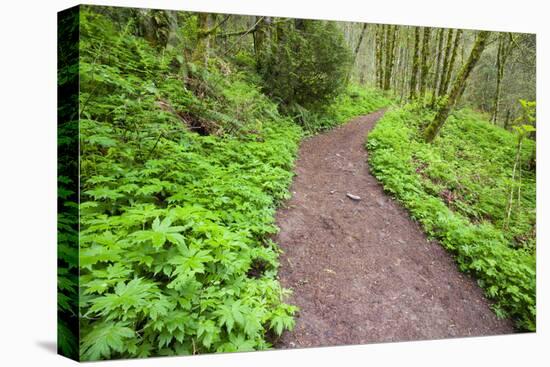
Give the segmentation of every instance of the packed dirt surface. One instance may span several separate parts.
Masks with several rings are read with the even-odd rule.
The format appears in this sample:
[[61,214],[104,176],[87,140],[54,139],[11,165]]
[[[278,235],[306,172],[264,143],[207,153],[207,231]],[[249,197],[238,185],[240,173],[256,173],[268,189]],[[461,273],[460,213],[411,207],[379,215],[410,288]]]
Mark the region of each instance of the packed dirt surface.
[[364,144],[366,135],[384,112],[380,111],[356,119],[329,132],[306,139],[301,146],[291,191],[293,195],[278,212],[276,218],[280,231],[275,239],[283,250],[279,274],[282,285],[294,291],[288,302],[301,307],[294,331],[285,333],[274,346],[278,348],[308,347],[503,334],[514,332],[511,321],[497,319],[480,289],[474,280],[459,272],[451,256],[437,242],[429,241],[419,226],[398,203],[384,193],[378,181],[370,174]]

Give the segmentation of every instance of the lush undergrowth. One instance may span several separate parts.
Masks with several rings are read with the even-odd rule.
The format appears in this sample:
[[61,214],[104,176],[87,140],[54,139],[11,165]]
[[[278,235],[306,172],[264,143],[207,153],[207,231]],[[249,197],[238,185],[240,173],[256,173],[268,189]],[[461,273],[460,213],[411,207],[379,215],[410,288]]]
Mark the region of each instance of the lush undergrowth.
[[517,143],[515,134],[489,124],[471,111],[461,110],[452,115],[433,144],[423,143],[421,131],[424,125],[432,117],[430,112],[408,105],[403,108],[388,111],[369,135],[367,143],[371,168],[374,174],[383,184],[385,189],[397,197],[409,210],[412,216],[421,223],[428,234],[438,239],[445,247],[453,252],[461,270],[472,273],[489,298],[495,301],[493,308],[499,317],[512,316],[521,329],[534,330],[536,314],[535,269],[535,174],[527,166],[534,150],[534,142],[530,140],[523,141],[522,155],[521,205],[514,204],[509,221],[506,220],[510,189],[519,184],[511,180]]
[[284,293],[276,278],[279,249],[267,237],[276,231],[273,217],[276,204],[287,196],[301,128],[278,113],[275,105],[237,71],[221,72],[218,64],[205,69],[190,65],[185,83],[179,71],[177,54],[159,54],[141,38],[119,32],[100,15],[84,12],[82,22],[81,65],[81,205],[80,270],[81,356],[84,360],[214,352],[242,351],[268,348],[270,338],[293,326],[294,307],[283,302]]
[[[176,49],[157,50],[142,38],[133,35],[131,22],[122,28],[101,15],[87,10],[82,12],[80,54],[80,159],[81,187],[80,224],[80,275],[81,359],[88,360],[254,350],[269,348],[272,340],[294,324],[295,307],[284,302],[286,293],[277,280],[278,248],[268,237],[275,232],[274,213],[277,203],[287,198],[297,146],[304,130],[292,117],[280,114],[276,104],[262,94],[257,77],[249,67],[240,67],[238,63],[211,56],[207,67],[184,62]],[[323,121],[321,125],[304,125],[305,130],[315,131],[332,126],[356,115],[371,112],[387,104],[387,100],[379,94],[354,88],[334,102],[325,113],[315,115],[315,122]]]
[[333,100],[329,105],[322,110],[317,112],[310,112],[305,110],[296,115],[295,119],[301,122],[307,132],[314,133],[329,129],[348,121],[353,118],[358,116],[367,114],[388,106],[392,103],[392,99],[387,97],[381,90],[364,88],[356,85],[349,85],[347,89]]

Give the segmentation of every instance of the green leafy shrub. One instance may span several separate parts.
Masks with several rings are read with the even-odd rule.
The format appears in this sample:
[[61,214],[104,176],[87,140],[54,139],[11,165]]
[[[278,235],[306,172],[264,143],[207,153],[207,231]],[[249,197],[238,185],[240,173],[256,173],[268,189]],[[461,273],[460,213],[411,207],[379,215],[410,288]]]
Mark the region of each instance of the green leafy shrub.
[[[425,144],[421,137],[422,128],[432,112],[423,110],[414,105],[388,111],[368,137],[367,144],[372,172],[383,184],[385,189],[399,199],[414,218],[420,222],[428,234],[438,239],[442,245],[454,253],[460,269],[473,274],[490,299],[495,301],[493,307],[498,317],[512,316],[520,329],[535,330],[536,322],[535,231],[535,175],[525,167],[524,176],[521,183],[521,207],[516,210],[508,229],[503,229],[517,138],[513,134],[479,119],[475,113],[467,110],[457,111],[448,121],[433,144]],[[526,165],[534,147],[534,141],[525,141],[521,154]]]
[[[287,197],[294,160],[302,132],[300,127],[278,113],[277,107],[243,76],[236,71],[224,75],[212,65],[203,68],[190,64],[186,81],[171,66],[178,54],[167,51],[160,54],[126,24],[114,24],[106,17],[84,7],[81,18],[80,169],[81,200],[80,209],[80,309],[81,359],[89,360],[267,349],[272,338],[293,327],[296,308],[283,302],[288,291],[282,289],[276,277],[279,248],[268,237],[277,231],[273,220],[276,204]],[[196,133],[195,126],[209,127],[207,132]]]
[[281,101],[285,110],[292,111],[300,107],[311,109],[323,105],[339,94],[346,86],[348,73],[351,66],[351,52],[345,43],[343,35],[334,22],[324,22],[305,20],[298,20],[277,26],[277,42],[272,42],[262,54],[259,64],[259,73],[263,78],[265,92],[276,100]]
[[356,85],[349,85],[346,90],[333,99],[331,103],[325,106],[313,111],[302,108],[297,109],[292,117],[296,121],[309,133],[314,133],[329,129],[348,121],[355,117],[368,114],[388,106],[392,103],[392,99],[379,90],[371,89]]
[[59,34],[64,36],[58,38],[58,58],[59,62],[58,75],[58,142],[57,205],[58,209],[57,222],[57,302],[58,306],[57,319],[57,347],[59,353],[74,359],[78,359],[78,332],[79,328],[78,309],[78,178],[78,162],[75,158],[78,154],[78,79],[78,12],[73,8],[62,12],[58,19]]

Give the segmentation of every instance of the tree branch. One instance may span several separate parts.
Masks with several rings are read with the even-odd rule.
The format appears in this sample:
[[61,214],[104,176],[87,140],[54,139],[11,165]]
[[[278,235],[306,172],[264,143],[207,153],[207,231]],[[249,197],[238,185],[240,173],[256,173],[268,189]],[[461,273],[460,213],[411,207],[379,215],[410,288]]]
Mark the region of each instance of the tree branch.
[[265,17],[263,16],[258,19],[258,20],[255,24],[241,35],[237,41],[226,50],[227,51],[222,54],[222,57],[226,55],[239,43],[241,39],[249,33],[254,31],[256,30],[258,25]]
[[206,32],[205,31],[205,35],[209,35],[213,33],[229,19],[231,15],[227,15],[225,18],[211,29]]
[[[216,37],[227,38],[225,37],[242,36],[246,35],[249,33],[253,33],[257,30],[257,26],[261,20],[266,17],[261,17],[260,19],[254,26],[249,29],[244,30],[240,31],[232,32],[216,35]],[[287,22],[293,19],[286,19],[285,20],[277,21],[270,24],[275,25]]]

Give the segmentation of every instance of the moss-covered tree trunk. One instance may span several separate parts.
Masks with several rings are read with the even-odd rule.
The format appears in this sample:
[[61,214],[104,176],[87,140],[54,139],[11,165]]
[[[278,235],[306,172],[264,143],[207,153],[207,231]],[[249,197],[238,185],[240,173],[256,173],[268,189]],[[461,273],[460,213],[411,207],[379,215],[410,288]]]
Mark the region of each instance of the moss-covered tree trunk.
[[451,56],[448,67],[444,75],[444,79],[442,87],[440,91],[441,95],[447,94],[452,75],[457,57],[458,52],[460,45],[459,45],[463,31],[459,28],[456,32],[452,50]]
[[209,13],[198,13],[198,21],[197,19],[198,27],[197,40],[194,52],[193,51],[192,60],[193,62],[206,64],[208,60],[209,36],[208,27],[208,23]]
[[383,73],[382,66],[383,36],[384,29],[384,25],[377,25],[376,30],[376,48],[375,53],[376,53],[375,57],[376,61],[376,83],[377,87],[381,87],[382,73]]
[[437,97],[441,97],[444,93],[443,90],[444,81],[446,76],[449,65],[450,56],[452,47],[453,33],[453,29],[449,29],[447,32],[447,37],[445,50],[439,83],[437,90]]
[[381,87],[382,89],[386,90],[386,82],[389,78],[389,65],[391,62],[391,40],[392,26],[386,24],[384,35],[384,49],[383,51],[384,55],[383,76],[382,74]]
[[407,62],[409,59],[409,55],[410,49],[409,44],[410,36],[408,26],[407,30],[403,33],[404,43],[402,44],[400,53],[402,53],[400,57],[400,63],[399,63],[401,71],[400,76],[396,81],[396,84],[399,85],[400,97],[400,102],[403,102],[406,97],[407,77],[408,68]]
[[501,82],[503,75],[504,67],[503,69],[502,54],[502,43],[500,39],[499,40],[496,64],[497,73],[496,78],[496,88],[494,97],[493,101],[493,105],[491,119],[491,121],[494,125],[496,122],[499,108],[499,104],[501,88]]
[[420,35],[420,27],[415,27],[414,50],[413,57],[412,70],[409,89],[410,93],[409,94],[409,99],[411,100],[415,99],[416,95],[417,81],[417,77],[419,65],[419,57]]
[[495,95],[494,95],[492,112],[491,121],[494,125],[497,121],[498,116],[501,90],[501,85],[504,74],[506,62],[512,48],[512,44],[511,35],[503,33],[499,35],[499,39],[496,64],[497,73]]
[[424,131],[424,135],[425,141],[429,143],[433,141],[446,121],[451,110],[454,106],[464,90],[468,77],[478,61],[485,47],[490,34],[488,31],[480,31],[477,36],[472,49],[466,63],[462,66],[455,79],[449,94],[442,104],[433,120]]
[[389,36],[390,30],[391,25],[384,25],[383,27],[381,51],[381,70],[379,84],[379,88],[382,89],[384,88],[384,82],[386,78],[387,69],[386,64],[388,60],[389,55],[388,54],[388,47],[390,35]]
[[437,88],[440,78],[440,72],[442,60],[443,50],[444,29],[442,28],[438,30],[437,41],[437,48],[436,67],[432,87],[431,86],[432,92],[432,97],[430,103],[430,107],[434,108],[436,102],[437,92]]
[[430,56],[430,44],[429,44],[431,32],[431,28],[425,27],[423,31],[422,52],[421,65],[420,88],[419,95],[420,93],[420,98],[423,102],[425,95],[426,86],[428,79],[428,70],[429,72],[428,60]]
[[378,87],[383,90],[387,71],[386,64],[388,60],[389,55],[388,54],[388,49],[390,34],[390,25],[384,25],[381,34],[381,38],[380,61],[380,68],[381,70],[379,76]]
[[389,90],[391,85],[391,79],[395,62],[395,58],[396,40],[398,33],[398,26],[388,26],[387,38],[386,43],[386,60],[383,90]]
[[254,48],[254,52],[256,60],[256,64],[258,68],[262,67],[262,63],[263,57],[267,47],[266,40],[268,36],[268,32],[269,28],[270,18],[264,17],[255,17],[255,23],[256,25],[253,34]]

